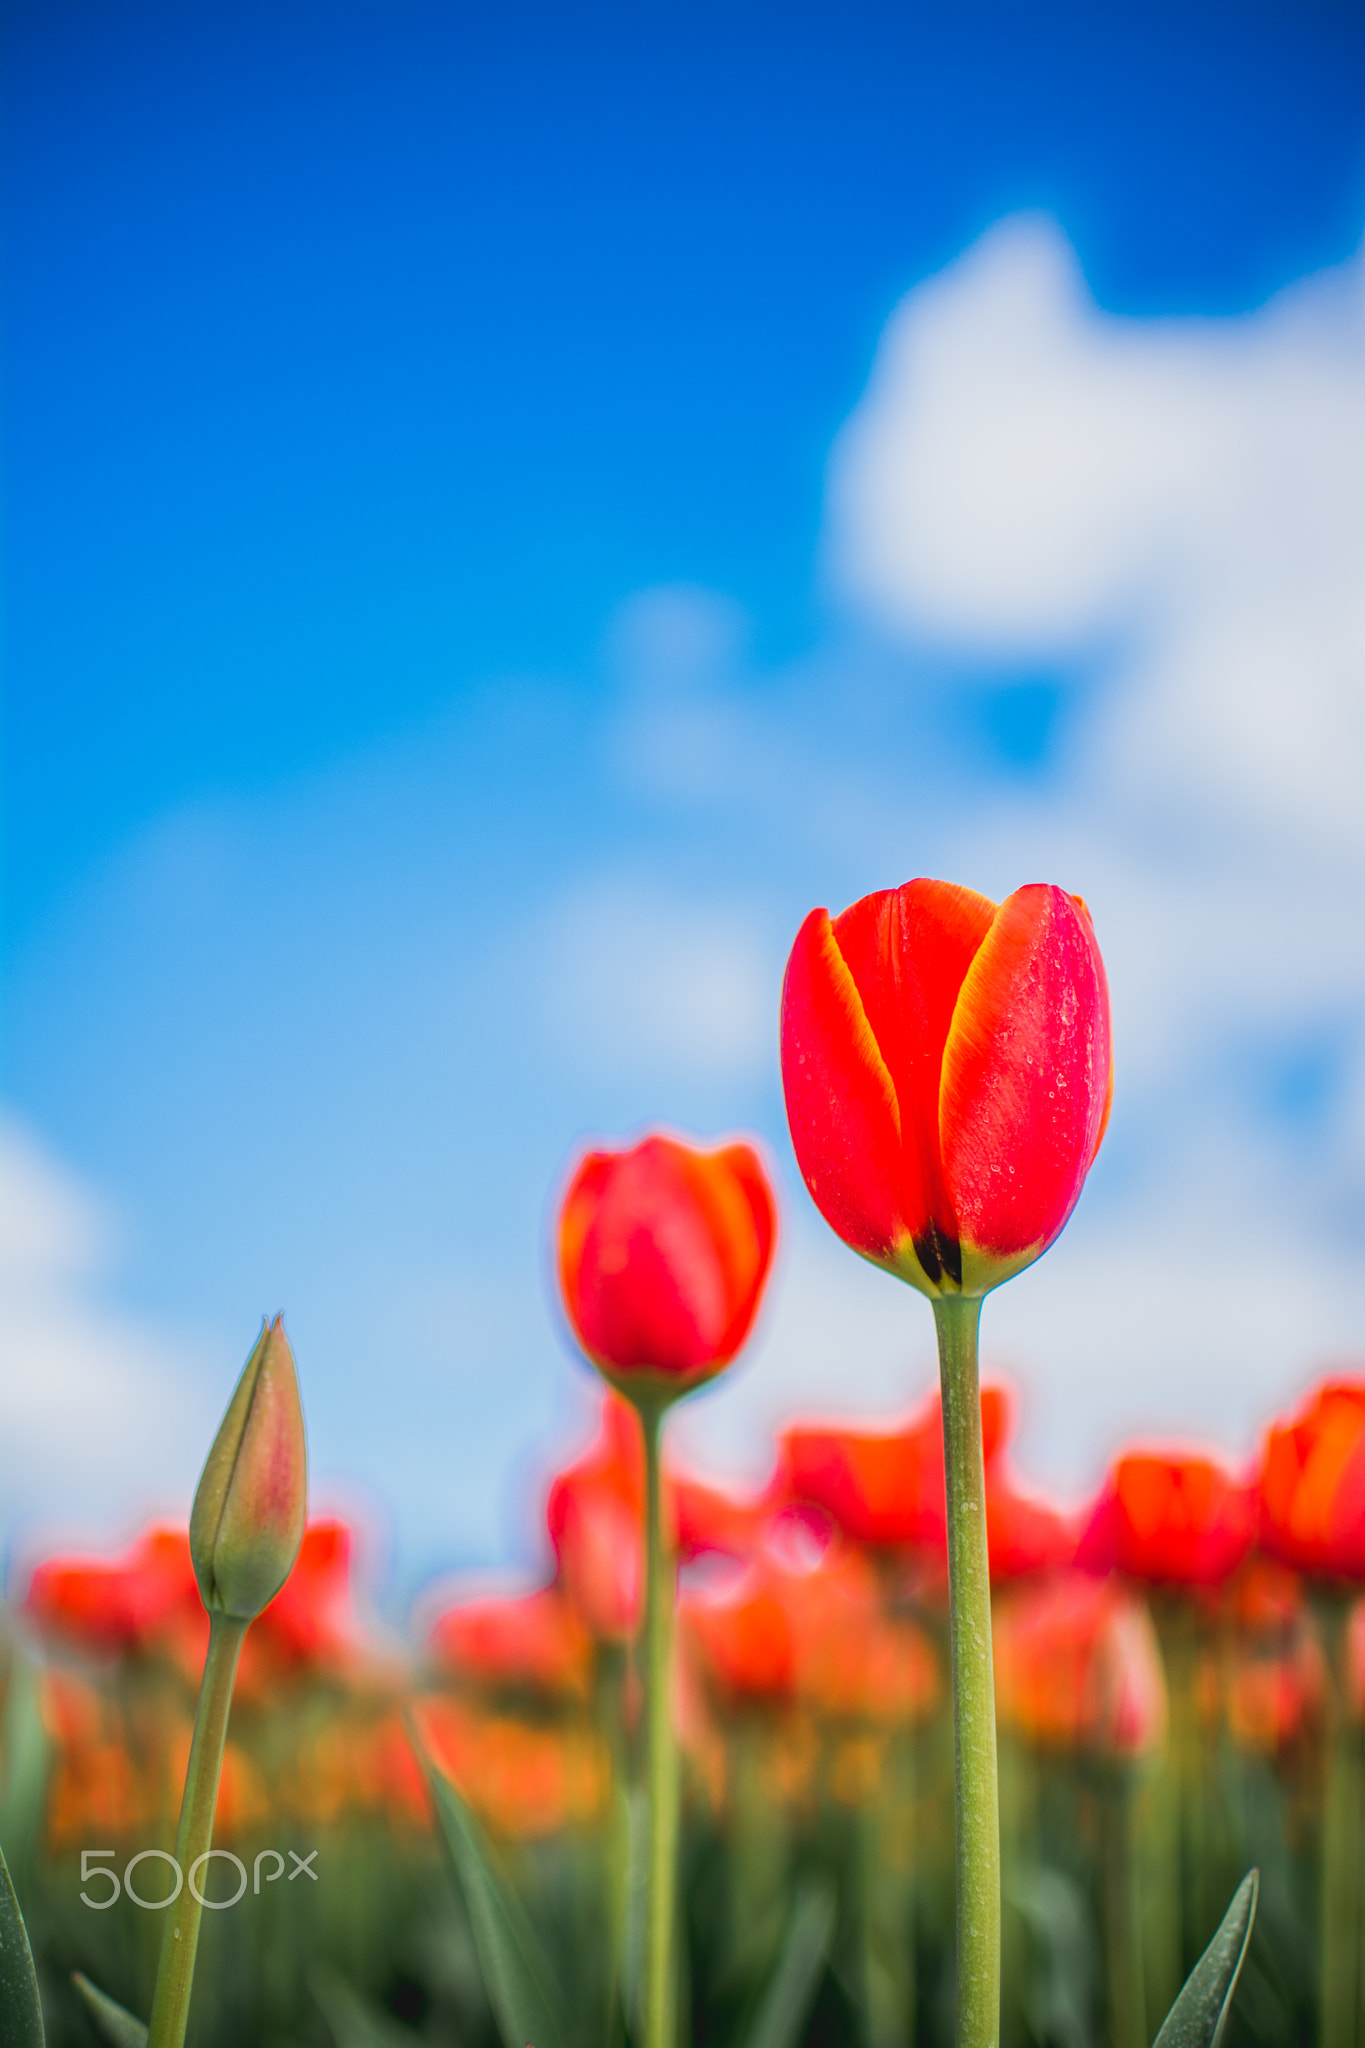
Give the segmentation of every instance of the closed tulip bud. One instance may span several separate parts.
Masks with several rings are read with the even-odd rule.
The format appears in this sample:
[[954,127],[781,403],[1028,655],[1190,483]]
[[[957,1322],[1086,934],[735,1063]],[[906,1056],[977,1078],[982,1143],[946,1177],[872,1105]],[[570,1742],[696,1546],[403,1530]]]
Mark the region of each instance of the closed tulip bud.
[[193,1505],[190,1527],[191,1554],[202,1599],[207,1610],[248,1621],[260,1613],[281,1589],[294,1564],[303,1537],[306,1503],[306,1456],[305,1435],[294,1362],[280,1316],[263,1329],[246,1364],[206,1462]]
[[807,1187],[826,1221],[852,1248],[930,1295],[982,1295],[1038,1257],[1058,1235],[1074,1206],[1103,1134],[1111,1087],[1110,1018],[1105,975],[1088,912],[1080,900],[1051,885],[1030,885],[998,905],[964,888],[922,878],[863,898],[835,919],[813,910],[797,937],[786,974],[782,1008],[782,1073],[793,1146]]

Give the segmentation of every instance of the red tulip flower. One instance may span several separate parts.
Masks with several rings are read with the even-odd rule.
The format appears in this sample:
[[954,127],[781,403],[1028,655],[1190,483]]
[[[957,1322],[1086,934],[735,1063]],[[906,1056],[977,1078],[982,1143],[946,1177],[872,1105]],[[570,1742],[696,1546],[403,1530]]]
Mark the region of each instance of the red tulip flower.
[[1207,1587],[1223,1583],[1248,1554],[1255,1532],[1255,1501],[1252,1489],[1238,1481],[1214,1459],[1205,1455],[1132,1452],[1119,1458],[1083,1533],[1078,1561],[1094,1570],[1115,1570],[1154,1584]]
[[[776,1489],[790,1498],[811,1502],[826,1510],[851,1538],[873,1547],[910,1545],[942,1550],[946,1543],[947,1512],[940,1399],[935,1395],[900,1428],[892,1431],[798,1424],[781,1432]],[[987,1384],[980,1392],[983,1450],[988,1466],[997,1454],[1008,1429],[1008,1400],[1003,1388]]]
[[1023,887],[1000,905],[959,886],[921,879],[862,898],[833,921],[823,908],[810,913],[793,944],[782,995],[781,1046],[784,1092],[795,1154],[807,1188],[826,1221],[851,1248],[930,1296],[938,1334],[943,1408],[955,1734],[958,2048],[992,2048],[999,2038],[1000,1878],[986,1487],[978,1393],[977,1330],[982,1296],[1046,1251],[1065,1225],[1102,1139],[1111,1095],[1112,1061],[1107,983],[1088,911],[1082,901],[1049,884]]
[[807,1187],[826,1221],[852,1248],[929,1294],[982,1295],[1037,1258],[1056,1238],[1070,1215],[1100,1143],[1108,1113],[1112,1072],[1108,990],[1088,911],[1082,901],[1049,884],[1025,886],[999,905],[962,887],[921,879],[862,898],[833,921],[823,908],[810,913],[796,938],[784,983],[781,1034],[784,1089],[794,1148]]
[[490,1691],[525,1691],[551,1698],[583,1698],[590,1683],[591,1641],[577,1613],[560,1588],[551,1585],[519,1597],[477,1599],[444,1611],[433,1624],[429,1643],[438,1660],[459,1679]]
[[[900,1430],[884,1431],[798,1425],[781,1433],[775,1493],[822,1507],[850,1537],[875,1549],[907,1547],[930,1555],[939,1571],[946,1556],[947,1508],[941,1401],[936,1394]],[[1075,1552],[1075,1531],[1063,1513],[1018,1487],[1003,1452],[1010,1422],[1009,1393],[997,1383],[980,1389],[981,1428],[985,1476],[989,1560],[992,1580],[1003,1581],[1070,1563]]]
[[558,1567],[557,1585],[594,1637],[606,1641],[628,1641],[638,1629],[644,1587],[644,1546],[642,1519],[645,1502],[645,1461],[639,1420],[626,1401],[609,1394],[603,1405],[599,1435],[581,1459],[553,1479],[547,1503],[547,1524]]
[[1318,1387],[1294,1421],[1273,1425],[1267,1436],[1260,1479],[1260,1536],[1263,1549],[1311,1576],[1333,1579],[1365,1580],[1365,1380],[1327,1381]]
[[577,1165],[564,1198],[559,1225],[559,1277],[568,1320],[587,1357],[640,1412],[644,1443],[644,1560],[648,1823],[643,2048],[666,2048],[676,2031],[671,1950],[675,1905],[679,1781],[672,1718],[672,1624],[677,1581],[664,1526],[661,1439],[663,1415],[669,1403],[715,1375],[735,1357],[751,1330],[770,1267],[776,1230],[775,1202],[760,1160],[750,1145],[736,1142],[707,1152],[655,1133],[622,1152],[591,1152]]
[[657,1133],[623,1152],[592,1151],[579,1163],[563,1201],[559,1230],[559,1268],[564,1304],[575,1335],[592,1362],[620,1389],[673,1398],[715,1375],[734,1358],[750,1331],[769,1271],[776,1230],[775,1202],[762,1165],[752,1146],[739,1142],[706,1152]]
[[156,1526],[145,1532],[119,1560],[53,1559],[42,1564],[34,1571],[26,1603],[27,1611],[41,1629],[95,1655],[169,1658],[197,1677],[210,1632],[195,1580],[187,1533],[182,1530]]

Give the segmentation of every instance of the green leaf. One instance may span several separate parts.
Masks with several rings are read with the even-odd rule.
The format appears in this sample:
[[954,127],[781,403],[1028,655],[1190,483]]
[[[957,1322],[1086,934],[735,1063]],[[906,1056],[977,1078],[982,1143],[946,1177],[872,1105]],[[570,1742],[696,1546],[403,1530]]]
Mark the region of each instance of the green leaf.
[[144,2048],[148,2038],[148,2027],[107,1994],[102,1991],[80,1972],[73,1972],[73,1980],[97,2032],[109,2048]]
[[804,1885],[798,1894],[784,1941],[754,2015],[744,2035],[744,2048],[796,2048],[829,1953],[836,1918],[835,1888],[823,1878]]
[[40,1998],[25,1925],[4,1858],[0,1852],[0,2048],[43,2048],[45,2038]]
[[1239,1886],[1217,1933],[1187,1980],[1156,2037],[1154,2048],[1219,2048],[1254,1921],[1259,1884],[1259,1872],[1253,1869]]
[[323,1965],[309,1973],[309,1985],[332,2031],[338,2048],[407,2048],[422,2038],[409,2029],[403,2027],[362,1997],[338,1971]]
[[550,1966],[524,1912],[496,1868],[481,1826],[451,1782],[427,1761],[427,1769],[439,1822],[467,1909],[486,1991],[506,2048],[564,2048],[569,2031],[563,2000]]

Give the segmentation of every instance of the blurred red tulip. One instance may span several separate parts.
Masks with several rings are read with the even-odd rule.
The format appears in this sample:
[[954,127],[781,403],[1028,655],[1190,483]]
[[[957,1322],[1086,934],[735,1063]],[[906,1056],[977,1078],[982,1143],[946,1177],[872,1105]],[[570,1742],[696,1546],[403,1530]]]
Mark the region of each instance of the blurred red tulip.
[[639,1419],[624,1397],[609,1395],[602,1405],[599,1435],[582,1458],[552,1481],[547,1504],[547,1524],[558,1567],[558,1583],[591,1634],[605,1641],[625,1641],[633,1636],[639,1624],[643,1594],[643,1545],[644,1455]]
[[1259,1480],[1260,1540],[1265,1551],[1311,1576],[1351,1580],[1365,1578],[1365,1379],[1325,1381],[1313,1392],[1294,1420],[1273,1425],[1266,1438]]
[[1145,1606],[1117,1582],[1070,1571],[1029,1589],[1017,1589],[998,1610],[994,1635],[997,1708],[1000,1722],[1039,1744],[1094,1750],[1109,1756],[1139,1755],[1163,1740],[1166,1717],[1165,1685],[1158,1646]]
[[1076,1550],[1076,1531],[1073,1519],[1043,1498],[1019,1487],[1004,1456],[998,1456],[986,1466],[985,1480],[989,1568],[993,1584],[998,1584],[1072,1564]]
[[186,1531],[155,1526],[139,1537],[122,1557],[114,1560],[54,1559],[39,1565],[33,1574],[24,1606],[41,1631],[95,1656],[163,1656],[177,1663],[197,1680],[207,1647],[209,1624],[198,1591]]
[[[139,1538],[121,1560],[50,1560],[35,1569],[25,1605],[41,1630],[96,1656],[161,1657],[177,1664],[196,1683],[202,1670],[209,1626],[196,1581],[187,1531],[156,1526]],[[322,1520],[306,1530],[293,1574],[248,1631],[238,1681],[246,1693],[287,1669],[340,1668],[354,1652],[356,1637],[350,1594],[351,1531],[339,1521]]]
[[710,1555],[741,1560],[751,1553],[760,1539],[768,1508],[764,1499],[742,1499],[677,1470],[665,1470],[665,1506],[673,1529],[676,1554],[683,1563]]
[[546,1587],[523,1597],[472,1601],[445,1611],[435,1622],[429,1635],[433,1654],[458,1677],[492,1689],[524,1689],[552,1697],[579,1698],[586,1696],[590,1681],[591,1640],[583,1623],[561,1588]]
[[[885,1430],[797,1424],[781,1431],[774,1496],[812,1502],[825,1509],[850,1537],[868,1544],[946,1547],[946,1507],[941,1402],[935,1393],[899,1429]],[[1009,1400],[1004,1388],[989,1384],[981,1389],[983,1453],[989,1463],[1003,1442],[1009,1426]]]
[[1129,1452],[1117,1460],[1082,1535],[1077,1560],[1097,1572],[1115,1570],[1155,1584],[1208,1587],[1221,1584],[1246,1558],[1255,1534],[1255,1490],[1234,1478],[1214,1457],[1196,1453],[1164,1453]]
[[739,1142],[706,1152],[656,1133],[622,1152],[591,1152],[579,1162],[564,1198],[559,1225],[559,1276],[568,1319],[586,1354],[613,1383],[631,1390],[650,1388],[671,1398],[713,1376],[734,1358],[750,1331],[770,1266],[776,1227],[775,1202],[761,1162],[751,1146]]
[[[908,1546],[946,1558],[946,1486],[940,1397],[935,1393],[899,1430],[883,1431],[797,1425],[781,1432],[773,1496],[818,1504],[854,1540],[875,1547]],[[981,1388],[982,1437],[986,1472],[988,1536],[992,1577],[1000,1580],[1070,1562],[1076,1545],[1069,1520],[1042,1500],[1019,1490],[1002,1456],[1011,1421],[1009,1393],[1001,1384],[989,1383]]]
[[784,981],[781,1034],[783,1082],[794,1147],[807,1187],[828,1224],[854,1249],[926,1292],[981,1295],[1038,1257],[1065,1226],[1102,1138],[1112,1084],[1109,1006],[1104,970],[1086,905],[1049,884],[1025,886],[999,905],[962,887],[921,879],[861,899],[833,921],[824,909],[811,912],[796,939]]
[[828,1715],[900,1723],[925,1711],[937,1694],[938,1666],[928,1642],[914,1624],[888,1616],[881,1602],[876,1576],[863,1555],[838,1543],[808,1570],[778,1560],[767,1550],[755,1557],[742,1577],[718,1592],[688,1592],[679,1608],[684,1636],[714,1683],[728,1698],[762,1700],[802,1699]]

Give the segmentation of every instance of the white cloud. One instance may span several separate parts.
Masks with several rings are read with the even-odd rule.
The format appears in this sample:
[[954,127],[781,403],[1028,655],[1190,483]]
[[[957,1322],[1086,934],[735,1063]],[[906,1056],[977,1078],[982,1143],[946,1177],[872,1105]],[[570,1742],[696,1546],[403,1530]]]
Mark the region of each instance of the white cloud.
[[[1091,899],[1111,972],[1119,1080],[1109,1150],[1061,1243],[985,1306],[983,1356],[1015,1371],[1025,1393],[1021,1457],[1032,1475],[1074,1493],[1094,1483],[1108,1454],[1128,1436],[1206,1436],[1248,1455],[1266,1418],[1327,1364],[1365,1363],[1365,965],[1359,941],[1365,833],[1365,265],[1308,282],[1256,315],[1219,322],[1117,320],[1096,310],[1056,227],[1035,219],[1005,223],[893,316],[868,393],[833,452],[826,552],[838,585],[863,616],[920,652],[1023,676],[1049,663],[1089,675],[1087,712],[1044,786],[981,781],[951,815],[915,832],[916,862],[1002,895],[1025,880],[1054,877]],[[693,1450],[753,1469],[765,1434],[795,1405],[893,1410],[925,1383],[929,1342],[927,1311],[801,1224],[752,1366],[682,1425]],[[1318,1106],[1296,1114],[1272,1101],[1277,1078],[1333,1047]]]
[[96,1282],[116,1235],[96,1197],[13,1120],[0,1118],[0,1479],[7,1528],[104,1541],[167,1504],[186,1509],[210,1426],[185,1346],[100,1304]]
[[557,1050],[582,1072],[732,1080],[753,1076],[774,1058],[775,1034],[773,988],[777,967],[759,921],[731,899],[714,904],[680,898],[628,877],[609,876],[580,884],[551,907],[547,939],[525,949],[537,964],[544,1029]]
[[1096,310],[1058,228],[1029,216],[1003,223],[939,278],[908,296],[890,322],[867,395],[838,441],[830,471],[829,561],[839,587],[896,631],[1002,661],[1070,661],[1108,651],[1117,683],[1088,765],[1116,797],[1150,814],[1174,803],[1223,826],[1245,814],[1332,849],[1365,847],[1365,574],[1365,263],[1307,281],[1251,317],[1219,321],[1119,319]]

